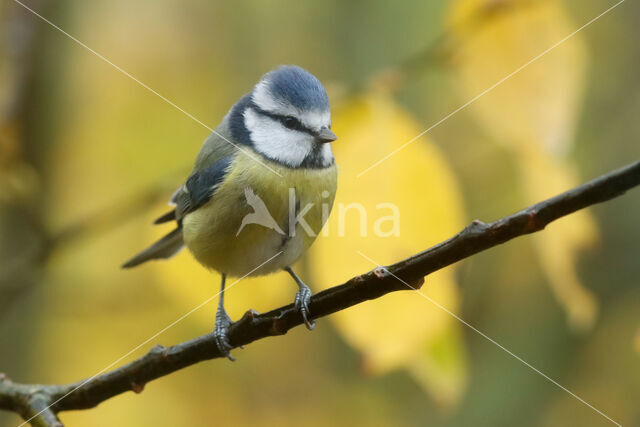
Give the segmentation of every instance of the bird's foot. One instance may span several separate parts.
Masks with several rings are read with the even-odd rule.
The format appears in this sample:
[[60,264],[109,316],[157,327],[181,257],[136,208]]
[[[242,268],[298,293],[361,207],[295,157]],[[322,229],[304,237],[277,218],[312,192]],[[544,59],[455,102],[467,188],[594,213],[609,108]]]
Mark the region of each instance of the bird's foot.
[[303,284],[299,284],[300,289],[297,293],[294,301],[294,305],[296,309],[300,312],[303,318],[305,324],[308,330],[313,330],[315,326],[315,321],[309,319],[310,316],[309,307],[308,307],[312,293],[309,287]]
[[233,322],[232,322],[230,318],[224,309],[221,310],[219,309],[216,315],[216,320],[213,332],[216,344],[220,352],[227,357],[230,361],[235,361],[235,358],[230,355],[230,351],[233,347],[229,344],[228,333],[229,328]]

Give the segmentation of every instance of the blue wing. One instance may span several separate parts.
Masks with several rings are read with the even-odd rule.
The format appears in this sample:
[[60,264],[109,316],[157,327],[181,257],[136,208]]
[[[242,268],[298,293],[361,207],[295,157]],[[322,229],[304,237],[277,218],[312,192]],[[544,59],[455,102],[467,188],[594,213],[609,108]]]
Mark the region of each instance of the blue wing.
[[171,198],[171,203],[175,205],[175,209],[158,218],[155,222],[157,224],[174,220],[180,222],[183,217],[187,214],[194,211],[208,202],[214,196],[215,192],[224,181],[228,174],[234,156],[226,156],[207,167],[195,172],[187,179],[185,184],[176,191]]

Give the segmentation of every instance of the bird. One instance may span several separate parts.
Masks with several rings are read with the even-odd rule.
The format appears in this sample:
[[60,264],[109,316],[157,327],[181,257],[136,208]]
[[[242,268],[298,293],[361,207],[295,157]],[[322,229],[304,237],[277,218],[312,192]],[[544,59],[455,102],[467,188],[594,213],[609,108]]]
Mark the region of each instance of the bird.
[[186,180],[170,197],[171,210],[157,219],[154,224],[175,223],[175,229],[123,264],[122,268],[132,268],[150,260],[171,258],[185,246],[202,266],[218,272],[221,276],[220,293],[213,332],[215,342],[221,354],[233,361],[228,334],[232,321],[224,307],[225,280],[229,277],[261,276],[285,270],[299,287],[293,303],[309,331],[316,325],[308,308],[312,292],[291,267],[312,244],[325,223],[334,201],[337,188],[337,168],[331,145],[338,138],[331,128],[331,115],[328,95],[322,83],[310,72],[296,65],[282,65],[264,74],[250,92],[241,97],[230,109],[219,124],[205,140],[196,158],[194,166]]

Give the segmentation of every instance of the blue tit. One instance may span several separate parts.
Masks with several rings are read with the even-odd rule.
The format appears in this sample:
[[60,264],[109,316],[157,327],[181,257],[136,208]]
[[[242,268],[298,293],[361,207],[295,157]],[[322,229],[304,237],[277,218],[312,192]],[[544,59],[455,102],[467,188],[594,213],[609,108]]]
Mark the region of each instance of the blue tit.
[[170,258],[185,246],[202,265],[221,273],[221,290],[214,331],[219,350],[232,360],[227,332],[232,322],[224,308],[224,288],[227,275],[239,277],[263,275],[283,270],[290,274],[299,288],[294,301],[308,329],[314,326],[308,306],[311,295],[310,288],[290,268],[310,246],[323,226],[334,199],[337,186],[337,169],[330,143],[338,138],[331,130],[331,117],[328,97],[322,83],[309,72],[297,66],[282,66],[264,75],[249,94],[245,95],[232,107],[212,134],[204,141],[190,176],[170,199],[174,209],[157,219],[155,223],[176,222],[177,228],[124,264],[122,268],[131,268],[149,260]]

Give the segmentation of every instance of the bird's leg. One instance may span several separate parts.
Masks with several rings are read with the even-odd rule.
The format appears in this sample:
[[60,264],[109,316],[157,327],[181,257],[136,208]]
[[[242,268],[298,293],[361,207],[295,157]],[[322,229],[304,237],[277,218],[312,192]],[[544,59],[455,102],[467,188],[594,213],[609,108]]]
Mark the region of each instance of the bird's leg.
[[290,267],[286,267],[284,270],[288,272],[292,277],[298,286],[299,290],[296,294],[294,302],[295,307],[299,310],[303,318],[305,324],[308,330],[312,330],[315,326],[315,321],[309,319],[310,314],[308,305],[312,294],[310,289],[296,274]]
[[226,275],[222,273],[221,288],[214,329],[213,333],[215,338],[216,344],[221,353],[223,353],[229,360],[234,361],[236,360],[230,355],[231,346],[228,339],[228,331],[232,322],[224,307],[224,295]]

